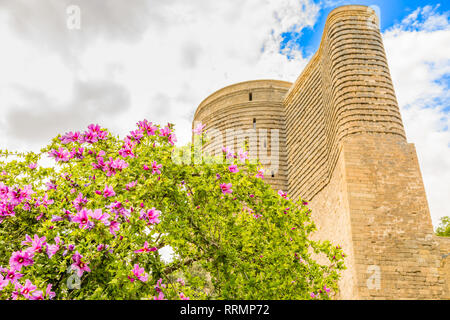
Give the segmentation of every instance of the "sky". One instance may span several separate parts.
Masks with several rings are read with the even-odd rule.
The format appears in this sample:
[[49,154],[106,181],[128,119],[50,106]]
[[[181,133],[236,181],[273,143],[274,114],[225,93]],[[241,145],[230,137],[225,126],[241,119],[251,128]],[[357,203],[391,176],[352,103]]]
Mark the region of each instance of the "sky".
[[[229,84],[256,79],[276,79],[294,82],[319,46],[327,14],[336,7],[347,4],[361,4],[372,6],[379,15],[385,48],[408,140],[416,146],[433,222],[436,227],[440,217],[450,214],[447,202],[450,197],[450,90],[450,5],[448,1],[409,1],[255,0],[232,0],[222,1],[200,0],[110,0],[106,1],[96,0],[0,0],[0,148],[37,151],[59,133],[83,129],[91,123],[97,123],[122,136],[134,128],[136,122],[145,118],[160,124],[175,123],[179,145],[190,141],[192,116],[200,102],[211,93]],[[79,23],[73,20],[79,12]]]

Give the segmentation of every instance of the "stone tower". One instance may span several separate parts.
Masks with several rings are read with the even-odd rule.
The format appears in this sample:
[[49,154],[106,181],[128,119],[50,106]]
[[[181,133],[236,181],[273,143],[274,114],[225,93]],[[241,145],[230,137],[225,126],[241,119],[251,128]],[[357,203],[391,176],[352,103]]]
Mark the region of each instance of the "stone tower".
[[[308,198],[318,230],[314,236],[318,239],[326,239],[341,245],[346,253],[346,269],[341,275],[339,299],[450,299],[450,239],[440,238],[434,235],[424,187],[414,145],[407,142],[375,13],[369,7],[352,5],[337,8],[329,14],[319,49],[294,83],[271,80],[250,81],[229,86],[212,94],[201,103],[194,117],[194,122],[203,122],[208,130],[227,137],[226,131],[235,132],[237,142],[247,139],[250,147],[254,147],[258,158],[271,164],[267,180],[275,189],[287,190],[293,199]],[[205,151],[214,152],[222,147],[222,139],[213,139]],[[234,149],[234,139],[225,143]]]

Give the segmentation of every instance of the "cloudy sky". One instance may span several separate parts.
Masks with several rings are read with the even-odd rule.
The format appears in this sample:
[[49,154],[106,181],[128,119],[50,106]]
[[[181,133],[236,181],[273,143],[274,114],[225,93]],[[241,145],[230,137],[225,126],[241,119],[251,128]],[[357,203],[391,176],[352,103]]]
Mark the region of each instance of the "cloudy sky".
[[[230,0],[222,1],[200,0],[39,0],[0,0],[0,148],[37,151],[58,133],[81,129],[91,123],[98,123],[123,136],[140,120],[145,119],[164,124],[169,121],[176,124],[178,140],[181,145],[189,140],[192,117],[197,106],[207,95],[226,85],[241,81],[269,78],[294,81],[318,47],[327,14],[336,6],[355,3],[375,6],[381,18],[381,27],[390,67],[409,142],[415,142],[434,224],[444,215],[450,215],[447,202],[450,198],[450,96],[448,88],[450,83],[450,30],[448,1],[384,0],[363,1],[299,0]],[[80,25],[76,20],[78,9],[80,14]]]

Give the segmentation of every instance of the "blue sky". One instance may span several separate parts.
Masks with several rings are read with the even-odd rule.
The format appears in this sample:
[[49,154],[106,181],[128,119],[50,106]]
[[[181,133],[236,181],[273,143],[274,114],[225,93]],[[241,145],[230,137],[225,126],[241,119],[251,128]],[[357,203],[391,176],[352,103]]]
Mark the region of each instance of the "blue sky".
[[403,0],[351,0],[343,0],[329,1],[313,1],[320,6],[320,12],[317,21],[311,29],[309,27],[302,29],[301,34],[287,32],[283,34],[283,41],[280,49],[284,49],[286,43],[291,39],[296,38],[296,44],[301,48],[302,52],[305,56],[310,56],[317,50],[321,40],[322,33],[328,14],[335,8],[342,5],[355,4],[371,6],[377,6],[380,11],[381,32],[382,32],[401,22],[407,16],[419,7],[423,7],[429,5],[435,8],[436,13],[442,13],[450,11],[450,1],[443,0],[439,1]]

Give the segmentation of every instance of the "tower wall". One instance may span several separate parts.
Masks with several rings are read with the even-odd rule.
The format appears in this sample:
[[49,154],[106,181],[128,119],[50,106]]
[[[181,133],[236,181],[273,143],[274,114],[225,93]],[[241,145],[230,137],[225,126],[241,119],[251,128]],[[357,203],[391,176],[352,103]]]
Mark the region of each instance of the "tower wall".
[[320,48],[285,97],[286,131],[289,193],[295,198],[299,196],[311,200],[313,219],[318,227],[315,237],[341,244],[347,254],[346,263],[348,267],[342,276],[340,299],[440,299],[448,297],[445,266],[441,252],[446,240],[434,236],[424,188],[414,146],[407,143],[379,30],[373,23],[374,12],[366,6],[344,6],[331,12],[327,20]]
[[236,152],[243,145],[245,138],[249,144],[249,155],[254,158],[258,158],[266,169],[265,180],[277,190],[287,190],[288,185],[287,176],[285,121],[283,98],[293,83],[274,80],[256,80],[235,84],[219,90],[208,97],[202,102],[195,113],[193,127],[199,122],[206,125],[205,129],[212,139],[204,150],[211,154],[221,154],[222,146],[227,146]]
[[[319,229],[313,237],[341,245],[346,255],[345,263],[347,267],[340,281],[339,299],[450,299],[450,239],[435,236],[433,230],[424,187],[414,145],[407,142],[380,33],[373,10],[367,7],[350,5],[335,9],[328,16],[320,47],[294,84],[271,80],[250,81],[230,86],[216,92],[203,101],[197,110],[193,121],[206,124],[206,130],[218,129],[224,136],[227,129],[233,129],[237,136],[247,137],[238,131],[252,129],[256,118],[255,129],[279,130],[279,156],[275,165],[280,168],[273,179],[269,172],[265,180],[276,189],[288,190],[292,199],[309,199],[314,221]],[[219,139],[206,146],[206,151],[220,151],[224,142]],[[261,150],[263,141],[258,137],[254,146]],[[225,142],[236,150],[237,145]],[[259,160],[267,160],[258,153]]]

